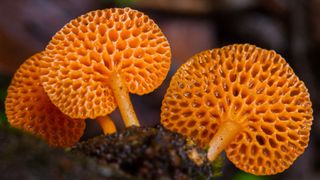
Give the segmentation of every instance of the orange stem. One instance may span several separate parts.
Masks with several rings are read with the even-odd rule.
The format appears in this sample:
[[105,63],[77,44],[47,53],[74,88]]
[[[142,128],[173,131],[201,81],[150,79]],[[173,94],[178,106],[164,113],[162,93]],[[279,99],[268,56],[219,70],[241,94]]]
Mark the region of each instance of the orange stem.
[[106,117],[97,117],[96,120],[99,124],[101,128],[102,128],[105,135],[112,134],[116,132],[116,127],[114,123],[110,117],[108,116],[104,116]]
[[232,121],[225,121],[227,122],[223,122],[218,129],[217,133],[215,135],[211,140],[209,144],[209,149],[207,155],[207,156],[210,161],[214,161],[217,157],[231,142],[241,130],[241,126],[237,123]]
[[137,126],[139,127],[140,125],[135,112],[132,105],[129,95],[128,90],[125,83],[120,74],[116,73],[113,73],[110,77],[110,85],[113,91],[115,99],[116,99],[118,107],[119,107],[124,123],[126,127]]

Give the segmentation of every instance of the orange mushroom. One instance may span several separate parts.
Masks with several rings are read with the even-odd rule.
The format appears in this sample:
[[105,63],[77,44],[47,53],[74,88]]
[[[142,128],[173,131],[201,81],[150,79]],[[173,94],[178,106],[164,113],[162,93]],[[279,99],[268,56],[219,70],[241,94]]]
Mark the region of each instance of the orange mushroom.
[[18,128],[36,135],[47,141],[49,145],[60,147],[68,147],[78,142],[83,133],[85,128],[85,124],[84,120],[78,119],[72,119],[60,112],[58,108],[53,105],[44,91],[40,83],[39,70],[39,61],[42,57],[44,53],[38,53],[26,60],[16,72],[8,89],[8,94],[5,103],[6,114],[8,118],[8,121],[13,127]]
[[161,123],[167,128],[171,130],[193,138],[203,147],[208,147],[208,160],[213,160],[225,149],[228,158],[239,168],[247,172],[258,175],[269,175],[281,172],[288,168],[298,156],[303,153],[308,144],[311,125],[313,120],[311,103],[307,89],[283,58],[274,51],[262,49],[250,44],[229,45],[222,48],[204,51],[194,56],[179,69],[172,79],[170,86],[164,98],[161,110]]
[[93,11],[81,16],[65,25],[52,39],[46,49],[48,55],[44,60],[42,64],[42,75],[41,79],[45,90],[52,101],[64,113],[74,118],[92,118],[103,117],[112,112],[118,105],[126,127],[140,125],[133,108],[129,96],[129,92],[141,95],[151,92],[160,85],[165,78],[169,69],[171,61],[171,54],[169,44],[158,26],[149,17],[138,11],[127,8],[115,8],[111,9]]

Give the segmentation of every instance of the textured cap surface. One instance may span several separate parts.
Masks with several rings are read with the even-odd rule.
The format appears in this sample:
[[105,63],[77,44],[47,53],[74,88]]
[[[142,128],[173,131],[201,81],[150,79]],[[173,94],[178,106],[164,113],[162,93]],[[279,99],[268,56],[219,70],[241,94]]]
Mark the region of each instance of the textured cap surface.
[[152,91],[160,85],[165,78],[169,69],[171,61],[171,54],[169,44],[158,26],[149,17],[138,11],[127,8],[123,9],[117,8],[100,10],[90,12],[70,22],[61,29],[53,38],[45,50],[49,53],[42,65],[42,81],[45,90],[54,104],[60,108],[64,113],[76,118],[93,118],[106,115],[113,111],[117,106],[108,82],[110,74],[114,72],[120,73],[125,81],[129,92],[141,95]]
[[229,159],[239,168],[247,172],[259,175],[275,174],[288,168],[299,155],[303,153],[308,144],[310,130],[312,122],[312,110],[308,92],[303,82],[299,80],[290,67],[282,57],[273,51],[265,50],[248,44],[227,46],[220,49],[204,51],[194,56],[178,70],[172,79],[170,86],[164,98],[161,110],[161,123],[167,128],[193,138],[203,147],[207,146],[217,131],[220,124],[225,121],[235,121],[243,127],[241,131],[225,150]]
[[61,147],[66,147],[71,146],[79,140],[83,133],[85,128],[85,124],[84,120],[76,119],[72,119],[61,113],[58,108],[53,105],[44,91],[40,83],[39,70],[39,60],[42,58],[43,54],[39,53],[26,60],[16,72],[8,89],[8,95],[5,104],[6,112],[10,125],[16,128],[18,128],[36,135],[44,139],[51,145]]

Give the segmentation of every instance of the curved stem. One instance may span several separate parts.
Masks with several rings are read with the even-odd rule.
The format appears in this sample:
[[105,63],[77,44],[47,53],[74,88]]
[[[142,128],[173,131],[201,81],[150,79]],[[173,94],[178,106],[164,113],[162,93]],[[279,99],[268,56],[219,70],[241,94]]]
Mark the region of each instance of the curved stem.
[[215,160],[217,157],[230,143],[241,130],[241,128],[240,124],[237,123],[232,121],[225,121],[227,122],[223,122],[218,129],[217,133],[215,135],[211,140],[209,144],[209,149],[207,155],[208,159],[211,161]]
[[99,124],[101,128],[102,128],[105,135],[112,134],[116,132],[116,127],[114,123],[110,117],[109,116],[105,116],[103,117],[97,117],[96,120]]
[[126,127],[135,126],[140,126],[140,124],[138,120],[132,105],[126,85],[123,80],[120,74],[116,73],[113,73],[110,77],[110,85],[112,89],[119,108],[125,125]]

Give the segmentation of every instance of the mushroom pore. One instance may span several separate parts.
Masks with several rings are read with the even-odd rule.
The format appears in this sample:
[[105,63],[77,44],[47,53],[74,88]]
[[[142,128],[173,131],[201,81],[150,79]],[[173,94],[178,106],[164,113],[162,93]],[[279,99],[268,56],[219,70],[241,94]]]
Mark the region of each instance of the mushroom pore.
[[289,167],[299,155],[303,153],[308,144],[312,118],[312,109],[308,91],[303,82],[296,76],[291,68],[281,56],[272,50],[265,50],[249,44],[229,45],[222,48],[204,51],[194,56],[181,66],[172,79],[163,101],[161,111],[161,122],[166,128],[195,139],[200,146],[208,148],[208,159],[213,160],[219,155],[221,151],[225,150],[228,157],[237,167],[247,172],[258,175],[266,175],[275,174],[283,171]]
[[62,112],[74,118],[92,118],[103,117],[112,112],[118,106],[126,126],[140,125],[130,101],[129,92],[141,95],[151,92],[160,85],[165,78],[169,69],[171,61],[171,54],[169,44],[159,27],[149,17],[138,11],[127,8],[111,8],[113,9],[99,10],[90,12],[73,20],[64,26],[52,39],[46,49],[48,55],[44,60],[42,64],[42,83],[46,92],[54,104],[61,109]]
[[41,86],[39,74],[40,71],[39,66],[39,62],[45,53],[38,53],[26,60],[20,67],[15,74],[8,89],[8,94],[5,103],[6,114],[8,118],[8,121],[12,127],[18,128],[38,136],[47,141],[49,145],[60,147],[67,147],[71,146],[77,142],[83,134],[85,127],[85,122],[81,119],[72,119],[66,115],[65,115],[56,107],[52,104]]

